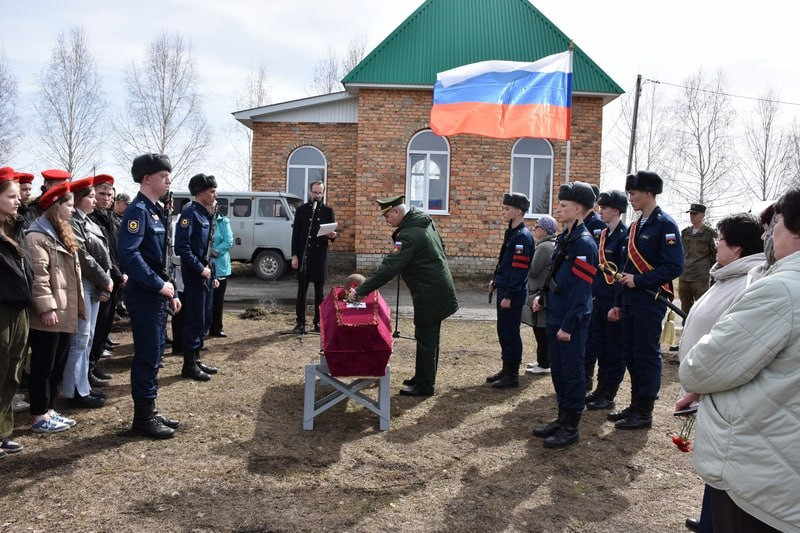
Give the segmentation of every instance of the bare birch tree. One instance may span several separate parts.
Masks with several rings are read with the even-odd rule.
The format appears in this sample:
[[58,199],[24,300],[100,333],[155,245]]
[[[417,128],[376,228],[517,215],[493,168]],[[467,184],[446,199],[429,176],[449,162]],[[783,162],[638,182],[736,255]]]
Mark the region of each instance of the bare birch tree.
[[16,113],[17,83],[15,78],[10,71],[4,50],[0,50],[0,161],[9,161],[17,140],[20,138],[18,126],[18,117]]
[[43,158],[74,174],[85,166],[94,162],[103,145],[103,118],[108,105],[103,95],[94,57],[90,50],[85,30],[81,27],[75,27],[58,35],[49,65],[40,73],[40,92],[35,107],[39,118],[38,133],[44,151]]
[[744,137],[746,158],[742,158],[742,167],[747,188],[758,200],[763,201],[777,198],[783,190],[786,182],[787,157],[789,149],[790,136],[782,134],[778,124],[778,113],[779,109],[777,92],[769,89],[759,100],[754,113],[750,118],[745,128],[745,133]]
[[796,187],[800,186],[800,123],[795,119],[786,137],[786,186],[789,187],[793,186]]
[[341,69],[342,77],[347,75],[351,70],[357,66],[366,55],[367,39],[367,35],[365,32],[361,32],[352,37],[342,58]]
[[[234,180],[229,180],[223,176],[222,181],[232,188],[238,188],[230,181],[239,182],[245,181],[250,189],[252,182],[252,150],[253,130],[237,121],[232,120],[228,125],[225,130],[230,146],[229,155],[226,159],[225,168],[227,172],[231,174]],[[236,96],[235,106],[237,110],[251,109],[270,104],[270,90],[266,64],[262,61],[255,70],[249,72],[242,89]]]
[[203,160],[211,142],[211,136],[202,108],[202,99],[196,89],[198,82],[190,43],[185,42],[180,35],[163,33],[151,42],[141,63],[133,62],[125,76],[127,100],[124,110],[114,121],[120,164],[127,166],[133,158],[142,153],[156,152],[168,154],[173,164],[173,179],[178,182],[192,171],[194,166]]
[[366,54],[367,38],[365,33],[359,33],[350,40],[344,53],[340,57],[333,48],[329,46],[327,54],[319,59],[315,64],[310,85],[307,90],[311,95],[322,95],[343,90],[340,80],[362,60]]
[[677,122],[673,169],[672,173],[665,182],[678,196],[688,203],[700,203],[710,206],[718,205],[737,194],[732,172],[735,163],[733,155],[731,131],[735,116],[735,111],[730,101],[730,97],[725,95],[724,78],[721,71],[708,81],[701,70],[685,80],[683,93],[675,102],[673,110]]

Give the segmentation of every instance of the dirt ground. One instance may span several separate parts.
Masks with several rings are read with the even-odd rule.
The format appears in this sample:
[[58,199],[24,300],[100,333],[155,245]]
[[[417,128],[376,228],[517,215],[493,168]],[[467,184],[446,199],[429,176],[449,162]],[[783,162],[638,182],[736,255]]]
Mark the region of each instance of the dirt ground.
[[[226,318],[227,339],[211,339],[205,360],[222,368],[208,384],[180,378],[181,359],[167,356],[160,376],[159,408],[182,422],[176,439],[156,441],[128,436],[132,408],[128,374],[132,348],[129,331],[113,334],[123,344],[101,366],[114,374],[105,408],[77,411],[60,404],[56,407],[79,422],[73,430],[45,437],[29,432],[29,416],[18,416],[15,434],[26,450],[0,460],[0,531],[679,531],[685,518],[697,515],[703,486],[691,467],[691,454],[680,453],[670,441],[680,428],[670,411],[677,393],[676,366],[665,361],[663,393],[650,431],[616,432],[601,412],[586,412],[581,423],[580,443],[560,452],[544,449],[541,440],[530,436],[531,426],[554,417],[555,401],[550,376],[522,377],[521,388],[498,392],[484,384],[485,376],[500,368],[494,322],[445,321],[436,395],[423,400],[396,396],[401,380],[413,374],[413,341],[398,339],[391,359],[393,383],[391,431],[379,432],[377,417],[349,401],[317,417],[314,431],[302,431],[304,365],[317,359],[319,337],[281,334],[293,326],[293,316],[275,311],[262,320],[243,320],[230,313]],[[532,360],[534,341],[529,329],[524,330],[526,360]],[[413,325],[401,319],[400,333],[411,334]],[[618,398],[628,399],[627,378]]]

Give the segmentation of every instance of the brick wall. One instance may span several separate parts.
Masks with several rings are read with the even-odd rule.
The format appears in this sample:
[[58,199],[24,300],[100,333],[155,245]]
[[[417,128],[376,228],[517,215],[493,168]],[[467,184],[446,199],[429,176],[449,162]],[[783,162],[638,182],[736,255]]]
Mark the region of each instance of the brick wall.
[[[287,156],[298,146],[310,144],[323,151],[328,161],[328,203],[334,207],[341,226],[339,237],[331,250],[332,262],[342,268],[369,272],[392,247],[391,229],[378,214],[375,199],[405,193],[406,159],[408,143],[414,134],[428,127],[431,98],[431,91],[361,89],[359,95],[359,124],[254,123],[253,190],[285,190]],[[504,229],[501,217],[502,194],[509,190],[512,140],[500,140],[471,135],[460,135],[448,139],[451,149],[448,215],[433,215],[434,220],[443,235],[454,275],[476,275],[492,272]],[[573,101],[570,180],[599,184],[601,157],[602,103],[601,98],[575,97]],[[564,181],[566,142],[553,142],[554,158],[554,190]]]

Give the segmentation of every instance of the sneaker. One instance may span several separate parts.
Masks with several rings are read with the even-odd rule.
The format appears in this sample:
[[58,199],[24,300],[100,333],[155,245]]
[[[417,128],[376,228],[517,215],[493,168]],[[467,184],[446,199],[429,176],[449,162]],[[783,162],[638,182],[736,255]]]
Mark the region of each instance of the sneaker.
[[55,433],[64,431],[70,429],[68,425],[58,422],[51,418],[52,419],[43,419],[38,422],[34,423],[31,428],[32,431],[38,433]]
[[68,418],[62,415],[54,410],[50,410],[48,414],[51,420],[54,420],[58,422],[66,425],[70,427],[74,427],[77,423],[74,419]]
[[4,438],[0,444],[0,449],[6,453],[15,453],[20,452],[24,449],[23,445],[10,439],[11,438]]
[[550,368],[543,368],[534,363],[526,368],[526,374],[532,374],[530,375],[541,374],[548,374],[551,372]]
[[13,413],[21,413],[26,412],[30,409],[30,404],[24,400],[24,394],[18,393],[13,396],[12,402],[12,409]]

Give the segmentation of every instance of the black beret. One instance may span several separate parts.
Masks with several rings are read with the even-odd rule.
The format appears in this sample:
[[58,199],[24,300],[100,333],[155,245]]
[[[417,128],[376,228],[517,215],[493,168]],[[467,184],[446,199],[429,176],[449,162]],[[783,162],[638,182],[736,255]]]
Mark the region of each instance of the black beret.
[[145,175],[155,174],[161,171],[165,171],[172,172],[172,166],[169,157],[164,154],[150,153],[138,156],[133,161],[131,172],[135,183],[140,183]]
[[515,207],[521,210],[525,213],[527,212],[530,205],[529,199],[525,194],[521,193],[511,192],[513,193],[505,193],[503,197],[503,205]]
[[622,213],[626,212],[628,205],[627,197],[624,192],[617,190],[607,191],[601,192],[597,201],[598,205],[610,207],[618,209]]
[[217,184],[214,175],[207,175],[200,173],[192,177],[189,182],[189,191],[192,196],[211,188],[216,188]]
[[595,195],[590,185],[582,182],[570,182],[560,186],[558,194],[558,200],[571,201],[575,202],[589,209],[594,208],[595,199]]
[[663,182],[659,175],[653,172],[645,171],[639,171],[634,175],[632,174],[627,176],[625,190],[637,190],[646,192],[650,192],[656,195],[662,193],[663,189]]

